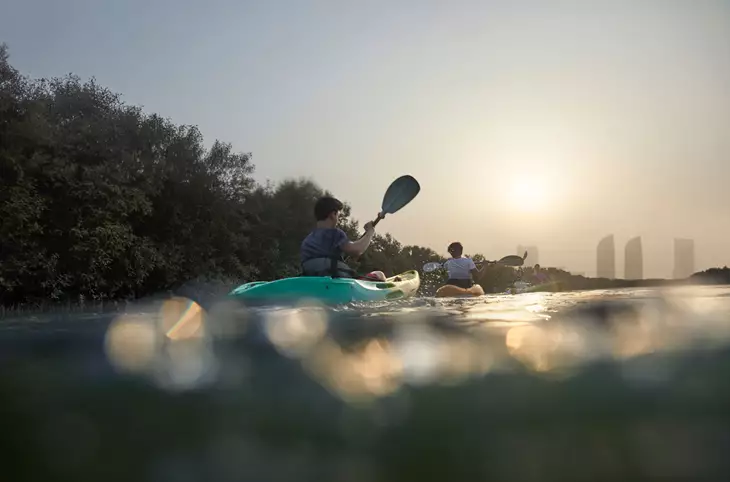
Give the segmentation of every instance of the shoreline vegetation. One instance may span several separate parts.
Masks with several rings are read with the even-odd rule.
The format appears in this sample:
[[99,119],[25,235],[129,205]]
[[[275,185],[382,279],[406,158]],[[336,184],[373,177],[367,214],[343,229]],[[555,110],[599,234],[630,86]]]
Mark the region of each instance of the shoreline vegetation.
[[[234,152],[231,144],[216,140],[208,150],[196,126],[180,125],[122,102],[120,95],[98,85],[94,79],[84,82],[74,75],[49,79],[29,79],[10,65],[7,45],[0,47],[0,280],[0,318],[14,314],[51,311],[72,312],[119,310],[133,300],[190,292],[191,283],[214,288],[216,294],[250,280],[270,280],[299,275],[299,244],[311,227],[312,207],[317,198],[328,193],[346,199],[345,193],[331,193],[308,179],[293,179],[261,185],[253,179],[254,166],[251,154]],[[390,276],[443,258],[434,250],[421,246],[404,246],[388,233],[376,235],[368,252],[351,266],[362,272],[380,269]],[[697,273],[687,280],[613,280],[583,277],[553,268],[545,268],[557,291],[674,285],[687,283],[730,284],[730,270],[726,267]],[[518,278],[515,269],[497,266],[489,269],[479,283],[489,292],[503,292]],[[446,280],[441,271],[424,275],[420,295],[429,295]],[[346,204],[342,228],[354,239],[361,231],[359,223],[350,217],[350,208]],[[485,258],[475,254],[475,262]],[[525,267],[525,278],[532,268]]]

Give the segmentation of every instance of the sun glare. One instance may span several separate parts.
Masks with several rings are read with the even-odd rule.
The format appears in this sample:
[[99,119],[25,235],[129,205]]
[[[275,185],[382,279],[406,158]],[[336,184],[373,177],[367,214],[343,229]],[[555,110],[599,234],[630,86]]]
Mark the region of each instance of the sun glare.
[[525,212],[536,212],[543,209],[547,200],[545,196],[546,192],[543,184],[533,179],[523,178],[516,181],[512,186],[509,198],[509,201],[515,209]]

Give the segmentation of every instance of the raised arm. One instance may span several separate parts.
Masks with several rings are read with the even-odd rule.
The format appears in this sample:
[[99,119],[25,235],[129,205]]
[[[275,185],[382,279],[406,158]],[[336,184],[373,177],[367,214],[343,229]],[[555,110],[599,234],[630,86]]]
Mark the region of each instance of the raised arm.
[[341,246],[341,250],[346,254],[355,258],[361,256],[366,251],[370,244],[375,233],[373,223],[369,222],[364,226],[365,230],[365,235],[359,239],[355,241],[346,240]]

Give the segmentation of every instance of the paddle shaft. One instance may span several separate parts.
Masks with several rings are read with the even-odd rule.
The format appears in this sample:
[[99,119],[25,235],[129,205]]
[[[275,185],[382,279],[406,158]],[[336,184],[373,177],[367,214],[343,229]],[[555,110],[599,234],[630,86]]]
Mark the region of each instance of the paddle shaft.
[[[372,220],[372,224],[374,228],[385,216],[380,214],[379,214],[373,222]],[[360,238],[361,239],[367,234],[367,230]]]
[[[501,264],[507,266],[513,267],[517,267],[522,266],[527,256],[527,252],[521,259],[514,255],[506,256],[497,261],[493,261],[485,260],[478,263],[480,265],[479,270],[483,269],[485,265],[490,265]],[[434,269],[443,268],[443,264],[437,263],[439,268],[432,268]],[[519,261],[520,260],[519,264],[514,263],[516,257]],[[430,265],[436,262],[431,262],[433,263],[428,263],[424,266]],[[430,270],[426,272],[433,271]]]

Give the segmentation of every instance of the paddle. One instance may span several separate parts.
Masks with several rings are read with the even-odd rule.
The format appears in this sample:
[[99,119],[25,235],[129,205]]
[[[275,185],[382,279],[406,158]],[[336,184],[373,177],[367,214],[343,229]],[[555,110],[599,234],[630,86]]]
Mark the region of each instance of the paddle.
[[524,261],[527,257],[528,254],[526,250],[522,257],[517,255],[513,255],[505,256],[496,263],[507,266],[518,267],[523,265]]
[[393,214],[401,209],[414,199],[420,191],[420,186],[416,179],[409,175],[403,175],[392,182],[386,191],[384,195],[381,207],[381,211],[373,222],[374,227],[384,218],[386,214]]
[[373,226],[377,225],[384,218],[386,214],[393,214],[405,206],[416,197],[420,190],[420,186],[416,179],[409,175],[403,175],[392,182],[384,195],[381,208],[381,211],[373,222]]
[[[518,267],[523,265],[525,260],[527,256],[527,250],[521,258],[519,255],[509,255],[504,257],[497,261],[485,261],[486,263],[493,264],[498,264],[506,266],[514,267]],[[422,269],[424,273],[432,272],[443,267],[442,263],[434,262],[429,262],[424,265]]]

